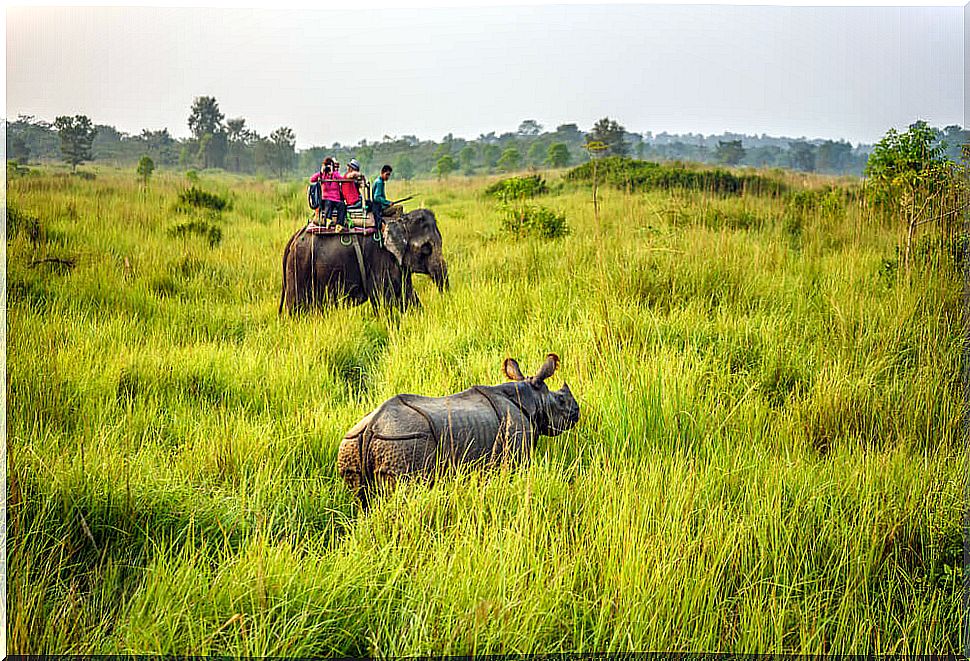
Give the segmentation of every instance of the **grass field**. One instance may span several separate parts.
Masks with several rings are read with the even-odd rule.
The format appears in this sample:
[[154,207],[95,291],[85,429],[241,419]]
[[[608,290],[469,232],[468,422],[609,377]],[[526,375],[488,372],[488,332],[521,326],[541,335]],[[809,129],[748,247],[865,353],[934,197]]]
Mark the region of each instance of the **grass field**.
[[[307,216],[303,185],[202,173],[200,187],[232,198],[232,208],[214,216],[174,210],[178,193],[190,184],[181,173],[157,173],[145,191],[132,172],[96,168],[93,180],[50,167],[8,180],[7,267],[7,644],[9,653],[151,653],[251,655],[405,655],[647,650],[826,653],[957,653],[960,649],[964,498],[970,462],[959,373],[964,331],[961,276],[949,261],[924,253],[908,277],[897,266],[898,228],[874,217],[850,194],[833,194],[796,208],[788,197],[720,196],[698,191],[636,192],[601,187],[598,224],[589,189],[548,175],[552,191],[536,201],[566,215],[572,234],[560,240],[512,239],[501,232],[499,204],[481,193],[492,178],[390,183],[391,192],[437,212],[452,288],[441,295],[425,277],[415,276],[424,309],[375,316],[369,306],[295,318],[277,317],[283,243]],[[500,383],[502,359],[515,356],[530,375],[549,351],[563,359],[550,388],[567,379],[581,406],[580,424],[562,437],[541,439],[531,467],[509,473],[463,474],[435,485],[408,484],[362,515],[334,471],[337,446],[345,430],[382,400],[399,392],[444,395],[478,384]],[[820,188],[833,181],[787,175],[794,189]]]

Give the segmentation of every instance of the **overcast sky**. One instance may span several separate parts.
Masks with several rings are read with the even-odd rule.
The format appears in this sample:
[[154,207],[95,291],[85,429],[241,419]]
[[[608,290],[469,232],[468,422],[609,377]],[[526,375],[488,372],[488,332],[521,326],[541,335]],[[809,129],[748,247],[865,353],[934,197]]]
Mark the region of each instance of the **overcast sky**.
[[874,142],[890,127],[904,127],[919,117],[935,125],[965,124],[965,8],[648,5],[541,5],[446,8],[376,6],[363,0],[358,10],[106,7],[8,8],[6,16],[6,115],[30,114],[49,121],[61,114],[82,114],[130,133],[166,127],[176,137],[188,136],[187,119],[194,96],[214,95],[227,118],[240,117],[264,136],[281,125],[294,129],[299,147],[412,134],[438,140],[448,132],[471,139],[487,131],[514,131],[522,119],[533,118],[549,128],[572,121],[585,130],[604,115],[616,119],[630,131],[718,133],[722,131]]

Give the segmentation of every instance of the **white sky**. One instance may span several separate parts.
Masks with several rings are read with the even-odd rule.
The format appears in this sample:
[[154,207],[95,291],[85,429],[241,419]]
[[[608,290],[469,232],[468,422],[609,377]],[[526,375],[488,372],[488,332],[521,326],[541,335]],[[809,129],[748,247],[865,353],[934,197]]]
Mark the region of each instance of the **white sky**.
[[965,7],[854,7],[657,5],[497,4],[475,7],[398,6],[362,0],[357,10],[319,9],[323,4],[284,8],[69,7],[51,8],[8,7],[6,15],[6,117],[28,114],[49,120],[60,114],[81,114],[131,133],[166,127],[176,137],[188,136],[187,119],[194,96],[214,95],[227,118],[242,116],[263,135],[282,125],[294,128],[299,147],[413,134],[423,139],[439,139],[448,132],[468,139],[489,131],[514,131],[522,119],[533,118],[549,128],[572,121],[587,131],[598,118],[611,116],[632,131],[718,133],[723,131],[874,142],[891,126],[904,127],[919,117],[938,125],[966,124]]

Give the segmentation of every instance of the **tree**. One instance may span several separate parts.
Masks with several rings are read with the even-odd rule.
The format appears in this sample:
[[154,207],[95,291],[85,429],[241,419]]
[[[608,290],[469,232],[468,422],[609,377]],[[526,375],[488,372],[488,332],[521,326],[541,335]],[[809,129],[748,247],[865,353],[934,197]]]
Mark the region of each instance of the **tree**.
[[809,142],[800,140],[789,142],[789,161],[792,168],[798,170],[808,172],[814,172],[816,168],[816,156],[815,147]]
[[529,148],[526,155],[527,162],[533,167],[543,164],[546,154],[546,147],[542,142],[537,140],[532,143]]
[[438,177],[441,178],[446,177],[454,171],[457,167],[455,160],[450,154],[445,154],[438,159],[435,167],[435,171]]
[[715,153],[718,162],[724,164],[733,166],[738,165],[745,156],[746,152],[742,145],[742,140],[719,141]]
[[188,120],[188,125],[195,139],[199,140],[206,134],[213,134],[221,130],[224,117],[215,98],[207,96],[200,96],[194,100]]
[[272,162],[279,174],[279,178],[282,180],[284,171],[292,167],[293,162],[295,155],[295,136],[293,130],[287,127],[280,127],[271,133],[270,140],[273,146],[272,152]]
[[395,171],[400,178],[404,180],[409,180],[413,178],[414,174],[414,165],[411,159],[406,155],[399,160]]
[[542,132],[543,126],[533,119],[526,119],[518,126],[518,134],[521,136],[537,136]]
[[608,151],[608,146],[604,143],[600,141],[587,141],[584,147],[588,154],[592,165],[592,189],[595,223],[597,234],[599,234],[599,221],[597,192],[598,188],[597,171],[597,164],[598,156]]
[[242,171],[241,160],[246,154],[248,149],[258,137],[254,131],[248,129],[245,125],[246,120],[243,118],[236,118],[226,121],[227,152],[233,164],[233,169],[238,172]]
[[818,170],[826,172],[839,173],[845,172],[849,163],[852,151],[852,147],[850,143],[843,141],[833,142],[835,141],[827,140],[818,147],[816,158],[816,166]]
[[178,159],[178,154],[176,150],[177,143],[172,137],[166,129],[152,131],[144,128],[137,138],[146,153],[160,164],[166,164],[171,165],[176,163]]
[[557,142],[549,145],[547,152],[546,163],[553,168],[559,168],[567,166],[570,160],[570,154],[567,145],[561,142]]
[[154,169],[155,169],[155,165],[152,159],[147,155],[143,155],[139,161],[137,167],[136,172],[143,180],[144,184],[147,188],[149,180]]
[[55,119],[54,126],[60,137],[60,148],[64,158],[72,167],[72,171],[76,171],[77,165],[92,159],[92,147],[96,132],[89,118],[83,115],[77,115],[73,118],[66,116],[60,116]]
[[[204,167],[221,162],[219,158],[225,154],[225,145],[224,128],[222,124],[225,115],[219,110],[218,103],[214,97],[202,96],[194,100],[188,121],[188,125],[195,139],[199,144],[199,155],[202,159]],[[205,140],[206,136],[210,136],[209,140]]]
[[29,159],[30,151],[25,139],[19,135],[14,135],[8,137],[8,157],[16,160],[22,165],[26,165]]
[[628,152],[628,147],[624,140],[625,128],[614,120],[606,117],[595,123],[588,137],[589,142],[598,142],[603,144],[606,148],[604,154],[620,156],[625,156]]
[[494,144],[486,144],[482,149],[482,159],[484,164],[490,171],[495,168],[502,155],[502,151],[500,147]]
[[470,145],[466,145],[459,151],[459,158],[464,174],[468,175],[472,174],[473,170],[476,153],[475,148]]
[[869,157],[865,170],[868,197],[876,204],[899,214],[905,221],[907,233],[903,260],[907,273],[909,269],[912,244],[917,227],[954,213],[946,204],[955,202],[952,192],[961,186],[952,163],[946,159],[946,144],[938,140],[937,132],[924,121],[920,120],[910,126],[908,131],[900,134],[893,128],[877,143]]
[[970,130],[966,130],[955,124],[947,126],[943,129],[943,137],[947,145],[947,158],[953,162],[957,162],[961,160],[962,156],[962,147],[970,142]]
[[507,147],[502,153],[496,164],[498,167],[504,171],[511,171],[516,169],[520,166],[522,158],[520,152],[514,147]]

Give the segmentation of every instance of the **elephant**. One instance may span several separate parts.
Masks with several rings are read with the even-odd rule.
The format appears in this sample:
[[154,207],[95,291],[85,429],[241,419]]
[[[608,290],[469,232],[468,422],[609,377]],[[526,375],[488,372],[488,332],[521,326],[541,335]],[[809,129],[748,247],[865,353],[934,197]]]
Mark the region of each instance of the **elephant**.
[[[311,234],[304,228],[296,232],[289,240],[284,250],[282,263],[283,281],[278,313],[282,313],[285,304],[288,313],[341,302],[356,306],[369,301],[376,307],[380,305],[394,306],[404,309],[421,304],[411,282],[412,273],[428,274],[441,292],[449,286],[447,267],[442,255],[442,240],[434,213],[427,209],[417,209],[398,218],[385,219],[381,234],[362,235]],[[359,242],[361,261],[355,247],[346,240]]]
[[510,381],[500,385],[479,386],[445,397],[428,397],[400,394],[385,401],[348,431],[338,447],[337,472],[366,509],[372,491],[390,489],[401,477],[412,476],[430,478],[448,468],[464,464],[489,467],[527,463],[538,435],[556,436],[576,425],[579,419],[579,406],[565,381],[561,390],[551,391],[543,382],[556,371],[559,363],[558,355],[549,354],[535,376],[525,378],[513,357],[505,360],[503,370]]

